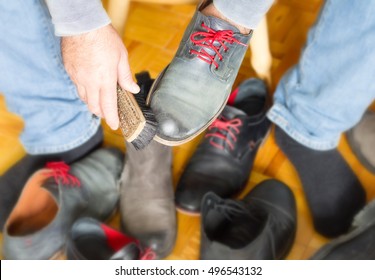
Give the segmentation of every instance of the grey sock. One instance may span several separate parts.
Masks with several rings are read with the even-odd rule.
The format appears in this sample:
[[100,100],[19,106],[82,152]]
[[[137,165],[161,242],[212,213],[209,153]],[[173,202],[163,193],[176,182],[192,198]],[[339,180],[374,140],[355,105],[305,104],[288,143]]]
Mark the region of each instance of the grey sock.
[[311,211],[315,228],[318,232],[328,237],[334,237],[344,233],[349,229],[354,216],[365,204],[365,193],[359,181],[349,166],[345,161],[337,149],[326,151],[319,151],[308,148],[297,142],[289,136],[280,128],[276,127],[275,135],[277,144],[288,158],[293,164],[297,171],[301,180],[307,201]]

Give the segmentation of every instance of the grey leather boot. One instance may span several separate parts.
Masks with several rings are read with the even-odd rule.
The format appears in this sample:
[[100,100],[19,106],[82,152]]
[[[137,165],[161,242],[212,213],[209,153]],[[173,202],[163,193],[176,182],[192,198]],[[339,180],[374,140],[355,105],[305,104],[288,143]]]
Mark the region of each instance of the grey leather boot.
[[205,15],[200,11],[206,6],[200,5],[186,30],[176,54],[172,61],[163,71],[155,81],[148,97],[148,102],[153,110],[159,125],[159,130],[155,140],[166,145],[174,146],[182,144],[190,140],[199,134],[213,122],[223,109],[229,97],[231,89],[247,49],[251,34],[244,35],[240,33],[238,29],[227,22],[215,17]]
[[38,259],[59,259],[64,257],[64,247],[68,233],[73,223],[81,217],[91,217],[103,221],[109,218],[116,208],[119,197],[118,183],[121,173],[123,161],[123,153],[115,148],[102,148],[93,152],[86,157],[74,163],[70,166],[62,162],[51,162],[45,168],[34,173],[27,182],[18,201],[6,222],[4,229],[3,254],[6,259],[23,259],[27,260]]
[[176,213],[174,201],[174,193],[172,183],[171,169],[172,161],[172,152],[171,148],[152,141],[146,148],[140,151],[135,150],[131,145],[127,145],[127,149],[125,159],[127,165],[124,169],[121,180],[120,188],[121,192],[120,197],[120,213],[123,230],[129,235],[134,237],[140,241],[142,246],[151,248],[156,254],[158,259],[164,258],[170,253],[174,246],[176,237]]

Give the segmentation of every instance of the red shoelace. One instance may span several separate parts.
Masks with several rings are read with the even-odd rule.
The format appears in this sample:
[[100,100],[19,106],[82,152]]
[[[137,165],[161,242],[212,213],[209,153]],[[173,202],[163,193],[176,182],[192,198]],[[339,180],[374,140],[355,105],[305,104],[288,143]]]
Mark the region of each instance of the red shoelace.
[[232,151],[234,148],[234,144],[237,140],[237,136],[235,135],[241,132],[239,128],[243,125],[241,120],[237,118],[230,120],[226,120],[226,119],[222,117],[220,118],[215,120],[212,125],[208,128],[208,132],[215,129],[216,131],[211,133],[207,133],[204,138],[213,138],[210,140],[210,144],[217,148],[222,149],[224,149],[224,146],[214,141],[215,138],[223,139],[227,144]]
[[79,179],[69,173],[70,167],[65,162],[61,161],[59,162],[49,162],[46,164],[46,168],[50,169],[51,173],[51,177],[52,175],[57,183],[61,182],[62,184],[80,187],[81,185]]
[[[210,64],[214,64],[217,70],[219,68],[219,64],[215,60],[216,54],[218,57],[221,62],[223,58],[219,51],[222,46],[226,53],[230,48],[224,44],[229,43],[231,44],[236,43],[243,46],[247,47],[247,45],[241,42],[232,36],[235,34],[232,30],[222,30],[218,31],[214,30],[207,26],[202,21],[201,26],[208,31],[206,32],[200,31],[192,34],[190,38],[194,45],[201,46],[202,48],[200,51],[198,51],[191,49],[189,54],[195,54],[200,59]],[[210,55],[204,48],[211,49],[216,53],[214,55]],[[215,45],[215,42],[220,43]]]
[[142,260],[154,260],[156,258],[156,254],[151,248],[147,248],[142,254],[141,258],[139,259]]

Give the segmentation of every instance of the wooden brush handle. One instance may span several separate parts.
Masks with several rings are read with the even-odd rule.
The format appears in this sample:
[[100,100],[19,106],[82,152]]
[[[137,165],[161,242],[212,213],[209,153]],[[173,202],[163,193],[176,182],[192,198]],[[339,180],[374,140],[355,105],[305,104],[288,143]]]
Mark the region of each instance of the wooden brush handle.
[[119,113],[120,125],[121,130],[124,137],[127,142],[132,142],[140,134],[144,127],[146,123],[145,118],[134,97],[132,93],[124,90],[119,86],[117,86],[118,112]]

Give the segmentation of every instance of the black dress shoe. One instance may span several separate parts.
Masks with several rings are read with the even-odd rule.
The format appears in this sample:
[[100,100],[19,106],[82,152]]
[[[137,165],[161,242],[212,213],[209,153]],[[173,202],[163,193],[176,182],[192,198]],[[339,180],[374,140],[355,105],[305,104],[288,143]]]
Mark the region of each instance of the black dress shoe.
[[201,225],[201,236],[200,259],[252,260],[282,259],[286,257],[293,243],[296,230],[296,206],[293,194],[289,188],[281,182],[274,180],[266,180],[258,185],[242,200],[222,199],[213,193],[206,194],[202,202]]
[[267,107],[267,91],[266,86],[262,80],[256,79],[248,79],[239,86],[232,94],[230,100],[232,106],[227,105],[224,109],[220,117],[208,128],[204,140],[201,142],[186,168],[179,181],[176,192],[176,202],[177,208],[181,211],[193,214],[199,214],[201,200],[206,193],[211,191],[223,198],[227,198],[232,196],[243,190],[248,180],[256,153],[269,128],[270,123],[266,117]]
[[370,204],[363,209],[354,219],[350,232],[333,240],[324,246],[310,258],[314,260],[375,260],[375,199]]
[[127,260],[154,259],[155,254],[149,249],[142,252],[141,248],[137,240],[122,233],[92,218],[81,218],[74,223],[68,237],[66,252],[67,258],[71,260]]

